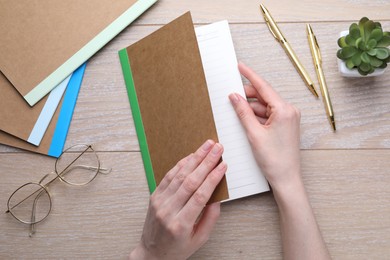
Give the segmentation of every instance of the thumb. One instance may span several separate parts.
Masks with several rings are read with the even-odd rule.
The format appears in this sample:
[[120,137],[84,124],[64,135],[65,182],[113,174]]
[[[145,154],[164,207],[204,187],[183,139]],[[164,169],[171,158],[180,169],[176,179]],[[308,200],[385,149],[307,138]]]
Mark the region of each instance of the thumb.
[[240,95],[236,93],[234,93],[229,95],[229,98],[238,117],[241,122],[247,133],[247,135],[251,135],[255,128],[256,129],[257,129],[256,125],[260,125],[252,109],[246,100]]

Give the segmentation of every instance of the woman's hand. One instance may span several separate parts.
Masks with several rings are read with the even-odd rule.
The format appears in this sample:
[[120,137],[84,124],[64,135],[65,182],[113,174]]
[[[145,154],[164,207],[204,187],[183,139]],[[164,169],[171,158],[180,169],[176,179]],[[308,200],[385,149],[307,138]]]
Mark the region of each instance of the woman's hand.
[[130,259],[186,259],[202,246],[207,240],[220,214],[220,203],[214,203],[210,205],[206,205],[214,190],[224,175],[227,168],[226,164],[222,162],[218,165],[223,152],[223,148],[221,144],[208,140],[194,153],[181,160],[177,165],[168,172],[150,198],[150,202],[141,240],[139,244],[130,255]]
[[263,173],[271,185],[280,213],[283,250],[285,259],[331,259],[320,232],[301,178],[300,159],[300,112],[293,106],[284,101],[272,88],[269,84],[259,77],[249,68],[243,64],[239,64],[240,73],[249,80],[251,84],[245,87],[246,96],[252,100],[248,103],[245,99],[237,94],[229,95],[230,99],[245,129],[256,159]]
[[251,84],[245,86],[246,97],[252,100],[248,103],[244,98],[237,94],[231,94],[229,97],[246,131],[250,143],[256,159],[263,173],[274,190],[289,185],[295,184],[301,180],[300,169],[300,112],[296,108],[285,101],[274,91],[270,85],[257,75],[248,67],[240,62],[239,67],[241,74],[249,80]]

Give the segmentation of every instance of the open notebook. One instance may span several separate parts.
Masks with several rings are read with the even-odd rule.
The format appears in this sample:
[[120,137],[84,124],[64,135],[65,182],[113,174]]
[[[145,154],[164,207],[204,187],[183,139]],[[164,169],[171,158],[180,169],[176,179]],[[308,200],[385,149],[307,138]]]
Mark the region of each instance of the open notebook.
[[119,52],[128,93],[150,190],[152,192],[168,170],[174,166],[176,162],[196,149],[207,139],[212,139],[223,144],[225,151],[222,158],[228,165],[226,176],[214,194],[214,200],[231,200],[267,191],[269,187],[254,159],[245,133],[228,99],[230,93],[237,92],[244,96],[243,86],[237,67],[237,62],[228,24],[224,21],[194,29],[190,13],[187,13],[138,42]]

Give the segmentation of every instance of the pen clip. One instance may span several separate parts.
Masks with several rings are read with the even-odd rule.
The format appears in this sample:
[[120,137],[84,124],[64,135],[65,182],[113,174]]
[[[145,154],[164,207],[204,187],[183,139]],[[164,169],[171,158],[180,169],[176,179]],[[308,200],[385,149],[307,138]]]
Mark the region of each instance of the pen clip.
[[316,51],[319,59],[319,61],[322,65],[322,58],[319,45],[317,39],[315,35],[313,35],[314,41],[316,47]]
[[265,21],[269,29],[269,30],[273,36],[276,40],[280,41],[280,40],[276,35],[273,30],[273,28],[270,23],[268,19],[264,16]]

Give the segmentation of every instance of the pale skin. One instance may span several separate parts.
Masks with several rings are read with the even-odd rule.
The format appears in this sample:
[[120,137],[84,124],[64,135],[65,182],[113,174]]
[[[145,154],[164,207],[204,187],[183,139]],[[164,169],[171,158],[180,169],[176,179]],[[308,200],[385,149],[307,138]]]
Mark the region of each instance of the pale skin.
[[[246,132],[257,162],[272,188],[279,211],[284,259],[331,259],[318,226],[302,181],[300,162],[300,112],[293,106],[284,101],[272,87],[248,67],[240,62],[238,67],[242,75],[251,83],[245,86],[246,96],[250,101],[234,93],[228,96]],[[223,146],[208,139],[197,151],[183,159],[172,169],[166,175],[151,197],[148,211],[141,240],[134,250],[130,253],[130,259],[187,259],[207,241],[220,213],[220,203],[215,203],[205,206],[215,188],[226,172],[227,166],[224,162],[218,164],[223,152]]]

